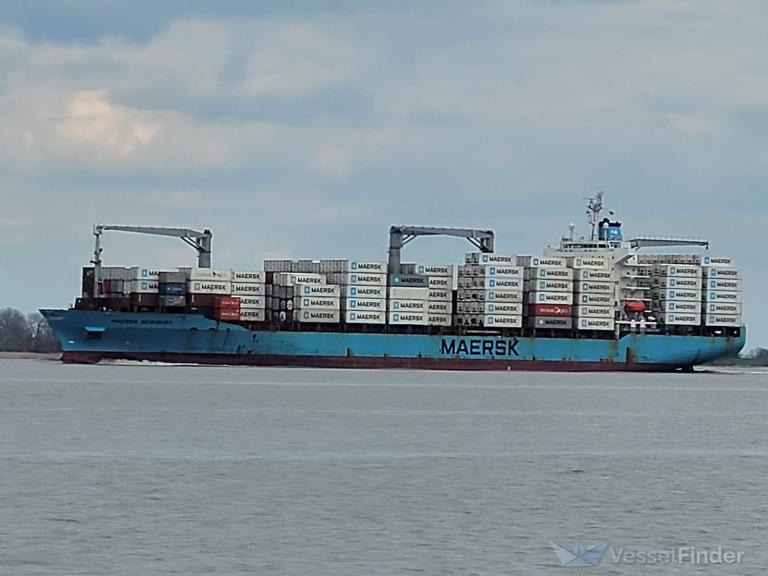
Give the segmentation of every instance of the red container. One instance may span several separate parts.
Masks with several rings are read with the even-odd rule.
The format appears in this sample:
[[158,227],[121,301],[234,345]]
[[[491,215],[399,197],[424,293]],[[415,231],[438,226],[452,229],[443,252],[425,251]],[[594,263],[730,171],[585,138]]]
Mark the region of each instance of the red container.
[[195,307],[213,307],[215,295],[211,294],[188,294],[188,302],[190,306]]
[[220,295],[215,297],[214,302],[214,307],[218,310],[234,310],[239,312],[240,306],[240,297]]
[[131,306],[154,307],[158,306],[159,298],[159,294],[139,293],[132,293],[130,296],[130,302]]
[[239,321],[240,317],[240,313],[239,309],[218,309],[214,311],[214,318],[218,320],[227,321]]
[[537,317],[541,316],[548,317],[568,317],[572,316],[572,305],[541,304],[532,304],[529,308],[529,315]]

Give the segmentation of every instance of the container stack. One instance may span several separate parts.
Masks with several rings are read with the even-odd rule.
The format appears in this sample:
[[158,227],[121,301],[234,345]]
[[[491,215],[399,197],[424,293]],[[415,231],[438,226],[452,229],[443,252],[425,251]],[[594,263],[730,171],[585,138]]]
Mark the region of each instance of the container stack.
[[329,265],[334,266],[331,281],[341,285],[343,318],[345,323],[359,325],[385,325],[387,320],[387,266],[385,262],[379,261],[345,260],[329,261]]
[[158,282],[159,304],[161,310],[178,311],[185,308],[187,303],[187,288],[188,274],[183,271],[164,271],[158,273]]
[[518,328],[522,326],[523,313],[524,267],[518,264],[518,256],[481,253],[470,253],[465,256],[465,264],[459,267],[458,276],[457,307],[457,325],[499,328]]
[[294,310],[295,298],[298,293],[296,289],[296,285],[326,285],[326,278],[324,274],[306,272],[266,272],[266,279],[265,293],[268,294],[267,301],[267,311],[272,321],[289,321],[294,319]]
[[694,256],[679,257],[673,256],[660,256],[651,268],[651,279],[653,287],[650,293],[653,303],[653,307],[660,322],[668,326],[697,326],[701,324],[702,320],[701,310],[702,306],[702,266],[696,262]]
[[425,264],[416,266],[417,274],[426,276],[428,280],[427,307],[427,325],[448,327],[452,325],[454,308],[453,304],[454,270],[453,265],[429,265]]
[[156,310],[159,304],[159,271],[155,269],[143,267],[132,267],[128,269],[130,279],[125,286],[128,286],[127,292],[130,298],[130,305],[132,309],[143,310]]
[[582,268],[576,274],[574,286],[574,313],[575,327],[580,330],[614,331],[616,326],[616,300],[617,282],[612,269],[589,268]]
[[301,323],[340,323],[340,298],[341,291],[340,286],[323,283],[296,283],[294,290],[294,320]]
[[240,298],[236,296],[222,295],[216,295],[214,298],[214,307],[213,318],[222,321],[236,322],[240,320]]
[[391,325],[396,325],[424,326],[428,325],[429,277],[416,274],[401,274],[388,276],[387,322]]
[[238,297],[240,301],[240,321],[247,322],[263,322],[266,318],[266,290],[265,286],[266,276],[263,271],[241,270],[232,270],[232,279],[231,294]]
[[705,326],[716,327],[740,327],[742,323],[742,281],[741,270],[734,265],[733,259],[725,257],[712,257],[706,256],[702,258],[703,284],[703,318]]
[[334,267],[331,280],[340,285],[342,293],[341,304],[345,324],[387,324],[387,266],[385,262],[358,260],[334,260],[329,262]]
[[179,268],[178,270],[188,273],[187,290],[187,300],[190,311],[199,313],[207,316],[215,315],[215,301],[217,296],[231,296],[231,270],[204,268]]
[[524,257],[519,260],[525,265],[527,304],[526,310],[528,317],[527,322],[528,328],[557,329],[571,329],[573,325],[573,308],[574,270],[567,267],[566,259],[557,257]]

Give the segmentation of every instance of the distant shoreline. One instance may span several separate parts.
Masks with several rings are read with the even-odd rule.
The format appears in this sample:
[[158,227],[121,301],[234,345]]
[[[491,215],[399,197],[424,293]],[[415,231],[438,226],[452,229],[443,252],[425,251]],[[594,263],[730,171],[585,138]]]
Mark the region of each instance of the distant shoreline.
[[33,359],[54,360],[58,360],[62,357],[60,352],[48,353],[22,352],[6,352],[0,351],[0,360],[7,359]]

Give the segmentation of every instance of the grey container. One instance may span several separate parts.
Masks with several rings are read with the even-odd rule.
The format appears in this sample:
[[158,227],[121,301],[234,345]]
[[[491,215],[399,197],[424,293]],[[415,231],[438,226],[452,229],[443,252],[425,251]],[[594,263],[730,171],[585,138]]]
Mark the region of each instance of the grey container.
[[388,285],[391,287],[429,287],[429,279],[427,276],[414,274],[400,274],[398,275],[390,275],[388,279]]
[[528,326],[531,328],[567,329],[571,329],[573,326],[573,322],[572,318],[566,317],[529,317],[528,322]]
[[158,273],[158,283],[165,284],[186,283],[189,278],[189,273],[184,271],[163,271]]

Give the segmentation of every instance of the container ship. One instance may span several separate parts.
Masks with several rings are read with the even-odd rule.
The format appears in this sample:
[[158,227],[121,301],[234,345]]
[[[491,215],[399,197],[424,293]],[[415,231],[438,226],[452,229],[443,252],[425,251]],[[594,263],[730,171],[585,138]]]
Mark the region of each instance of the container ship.
[[[389,368],[467,370],[632,371],[684,371],[721,357],[736,355],[745,345],[746,329],[742,321],[742,273],[730,257],[711,257],[707,240],[648,237],[624,239],[620,221],[602,216],[603,193],[588,200],[588,234],[577,237],[572,226],[556,248],[548,248],[537,256],[496,253],[494,231],[477,229],[392,226],[388,261],[344,259],[320,260],[265,260],[259,270],[211,268],[211,231],[133,226],[96,226],[94,258],[82,271],[82,293],[71,308],[41,310],[62,344],[64,362],[92,363],[112,359],[193,363],[346,368]],[[105,266],[102,262],[101,235],[111,230],[179,237],[198,251],[197,266],[165,270],[148,267]],[[401,250],[411,241],[423,235],[465,237],[474,247],[459,265],[401,262]],[[649,254],[646,249],[657,247],[684,253]]]

